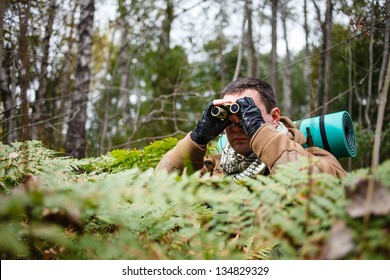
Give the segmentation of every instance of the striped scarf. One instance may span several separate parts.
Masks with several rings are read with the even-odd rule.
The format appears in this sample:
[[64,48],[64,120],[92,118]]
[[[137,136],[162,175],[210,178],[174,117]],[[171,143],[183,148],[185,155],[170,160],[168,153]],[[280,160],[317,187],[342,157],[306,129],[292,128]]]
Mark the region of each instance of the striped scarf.
[[[266,165],[260,161],[260,160],[254,152],[246,157],[234,151],[234,150],[228,142],[223,149],[222,152],[220,163],[224,173],[231,176],[236,180],[240,180],[247,177],[251,177],[262,174],[265,175],[268,173],[268,169]],[[280,132],[287,134],[288,130],[280,121],[276,129]]]

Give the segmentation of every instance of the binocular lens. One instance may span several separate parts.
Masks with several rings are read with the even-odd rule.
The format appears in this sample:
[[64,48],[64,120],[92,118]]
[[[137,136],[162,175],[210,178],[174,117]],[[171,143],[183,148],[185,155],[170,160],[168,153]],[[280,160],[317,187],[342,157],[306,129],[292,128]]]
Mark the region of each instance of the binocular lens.
[[219,107],[218,106],[214,106],[211,110],[211,114],[214,116],[218,116],[219,115],[221,111]]
[[214,106],[211,110],[211,115],[222,120],[226,119],[228,117],[228,113],[226,109],[222,107],[216,106]]
[[238,112],[240,108],[238,104],[234,103],[236,104],[232,104],[230,107],[230,112],[233,113],[233,114]]

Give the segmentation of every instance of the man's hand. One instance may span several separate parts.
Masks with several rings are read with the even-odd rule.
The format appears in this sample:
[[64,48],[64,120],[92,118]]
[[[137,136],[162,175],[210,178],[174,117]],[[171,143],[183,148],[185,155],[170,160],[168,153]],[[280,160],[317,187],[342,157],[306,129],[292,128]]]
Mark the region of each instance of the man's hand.
[[197,124],[195,129],[191,132],[190,136],[192,140],[198,144],[204,145],[206,144],[215,138],[228,126],[232,123],[229,119],[221,120],[212,116],[211,113],[211,109],[214,105],[213,103],[209,103],[204,110],[201,120]]
[[252,98],[250,97],[243,97],[245,98],[240,98],[236,100],[236,103],[240,105],[240,111],[236,114],[241,118],[240,125],[243,129],[246,135],[251,139],[255,133],[265,122],[263,118],[260,110],[255,104]]

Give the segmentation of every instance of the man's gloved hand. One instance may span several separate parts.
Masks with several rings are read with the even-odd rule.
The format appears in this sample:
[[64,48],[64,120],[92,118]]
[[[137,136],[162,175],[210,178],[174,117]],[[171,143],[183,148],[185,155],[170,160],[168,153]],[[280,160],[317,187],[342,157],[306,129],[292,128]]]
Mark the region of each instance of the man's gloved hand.
[[240,111],[236,114],[241,118],[240,125],[243,129],[246,135],[251,139],[255,133],[265,122],[263,118],[260,110],[255,104],[252,98],[250,97],[243,97],[245,98],[240,98],[236,100],[236,103],[240,105]]
[[209,103],[204,110],[201,120],[197,124],[195,129],[191,132],[190,136],[192,140],[198,144],[202,144],[202,145],[206,144],[215,138],[228,126],[232,123],[229,119],[221,120],[211,115],[211,108],[214,106],[213,103]]

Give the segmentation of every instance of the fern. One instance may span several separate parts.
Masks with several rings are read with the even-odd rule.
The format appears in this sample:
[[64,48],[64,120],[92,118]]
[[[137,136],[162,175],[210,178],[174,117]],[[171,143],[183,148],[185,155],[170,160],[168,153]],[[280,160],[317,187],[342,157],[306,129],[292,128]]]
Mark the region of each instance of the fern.
[[24,143],[16,142],[10,145],[5,145],[0,143],[0,185],[2,193],[9,193],[12,189],[25,180],[26,176],[30,176],[31,174],[38,175],[49,173],[56,175],[69,171],[70,160],[65,157],[58,157],[57,153],[44,147],[40,141],[29,141]]
[[175,146],[178,140],[175,138],[167,138],[162,140],[156,141],[150,145],[145,147],[144,150],[132,149],[118,149],[96,158],[89,158],[80,160],[73,166],[75,171],[81,174],[84,173],[98,175],[104,173],[113,173],[136,167],[142,170],[155,167],[164,154]]
[[[38,142],[29,142],[24,148],[19,144],[8,146],[3,145],[0,154],[2,167],[9,167],[0,176],[3,192],[0,198],[0,256],[4,259],[318,259],[323,257],[324,248],[328,245],[332,225],[342,220],[353,234],[353,248],[342,258],[351,259],[388,259],[390,255],[390,242],[388,233],[390,226],[389,214],[371,218],[365,241],[360,240],[363,227],[362,218],[351,218],[345,210],[350,201],[345,191],[345,184],[354,190],[367,175],[367,170],[358,170],[348,175],[343,181],[326,174],[309,174],[307,161],[285,165],[274,175],[249,179],[237,182],[227,177],[202,176],[198,173],[178,175],[163,171],[155,172],[153,168],[164,153],[176,140],[169,140],[151,144],[143,150],[119,150],[97,158],[74,160],[57,156],[55,152],[47,150]],[[389,162],[384,162],[373,176],[389,191]],[[34,188],[27,188],[32,177],[40,179],[34,182]],[[23,167],[22,151],[28,160]],[[14,157],[12,153],[19,153],[20,157]]]

